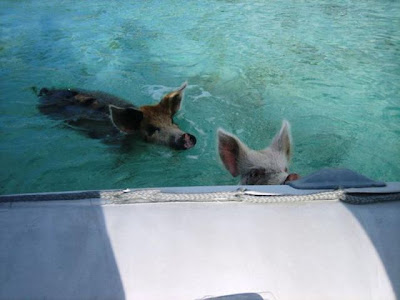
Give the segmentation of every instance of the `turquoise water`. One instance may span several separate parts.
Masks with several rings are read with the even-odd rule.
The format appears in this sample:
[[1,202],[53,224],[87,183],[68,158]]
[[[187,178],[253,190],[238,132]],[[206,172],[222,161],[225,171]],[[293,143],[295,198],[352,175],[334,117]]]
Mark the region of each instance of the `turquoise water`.
[[[219,161],[216,148],[216,130],[219,126],[235,134],[253,148],[264,148],[279,128],[283,117],[291,122],[294,147],[291,170],[304,176],[323,167],[347,167],[379,180],[400,182],[400,1],[138,1],[48,1],[12,1],[0,3],[0,112],[0,194],[14,193],[92,189],[238,184],[238,178],[232,178]],[[182,108],[175,118],[181,128],[196,135],[198,142],[195,148],[181,152],[139,142],[123,147],[108,145],[85,136],[39,114],[36,108],[37,99],[29,87],[75,87],[105,91],[130,100],[137,105],[154,103],[165,93],[180,85],[186,79],[189,83]]]

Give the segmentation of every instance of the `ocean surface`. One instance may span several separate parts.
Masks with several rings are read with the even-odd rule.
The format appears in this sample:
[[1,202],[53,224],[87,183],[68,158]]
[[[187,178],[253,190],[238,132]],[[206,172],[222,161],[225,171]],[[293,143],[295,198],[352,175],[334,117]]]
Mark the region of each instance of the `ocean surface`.
[[[224,169],[217,153],[216,132],[219,127],[235,134],[252,148],[261,149],[267,146],[285,118],[291,123],[294,149],[290,170],[304,176],[324,167],[346,167],[378,180],[400,182],[400,1],[331,1],[168,1],[30,1],[2,0],[0,6],[0,194],[76,190],[207,185],[233,185],[239,182]],[[127,146],[109,145],[85,135],[39,113],[33,87],[74,87],[108,92],[140,105],[156,103],[166,93],[179,86],[184,80],[189,83],[181,109],[174,119],[182,129],[195,135],[198,141],[195,147],[187,151],[178,151],[137,141]]]

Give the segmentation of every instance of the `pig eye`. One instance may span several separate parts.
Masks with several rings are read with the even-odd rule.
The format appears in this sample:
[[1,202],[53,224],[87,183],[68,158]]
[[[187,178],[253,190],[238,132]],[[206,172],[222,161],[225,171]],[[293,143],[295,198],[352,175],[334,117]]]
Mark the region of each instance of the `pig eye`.
[[150,124],[151,125],[147,125],[146,130],[146,131],[150,137],[152,135],[157,131],[160,131],[160,128],[157,127]]
[[261,168],[259,169],[252,169],[249,174],[250,177],[253,178],[259,177],[264,175],[265,173],[265,169]]
[[288,168],[286,166],[284,170],[287,174],[288,171]]

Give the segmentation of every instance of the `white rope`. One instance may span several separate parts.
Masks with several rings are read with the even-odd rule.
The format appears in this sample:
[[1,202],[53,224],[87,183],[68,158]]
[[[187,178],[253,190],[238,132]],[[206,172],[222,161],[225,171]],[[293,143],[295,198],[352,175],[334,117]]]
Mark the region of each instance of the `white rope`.
[[255,195],[244,190],[240,190],[233,192],[195,193],[164,193],[159,190],[143,190],[127,191],[121,191],[101,192],[101,198],[108,200],[108,203],[118,204],[127,203],[143,203],[166,202],[226,202],[231,201],[253,203],[272,203],[295,202],[318,201],[338,201],[343,197],[344,191],[340,190],[336,191],[319,193],[304,195],[265,195],[261,194]]
[[400,201],[400,193],[375,194],[373,193],[367,194],[349,193],[344,190],[339,190],[301,195],[283,195],[250,191],[242,189],[231,192],[190,193],[169,193],[154,189],[142,189],[144,190],[94,191],[72,192],[54,193],[36,194],[10,195],[0,196],[0,203],[7,202],[36,201],[69,200],[94,199],[103,199],[106,204],[139,203],[187,202],[226,202],[230,201],[250,203],[281,203],[298,202],[321,201],[340,201],[352,204],[367,204],[381,202],[396,201]]

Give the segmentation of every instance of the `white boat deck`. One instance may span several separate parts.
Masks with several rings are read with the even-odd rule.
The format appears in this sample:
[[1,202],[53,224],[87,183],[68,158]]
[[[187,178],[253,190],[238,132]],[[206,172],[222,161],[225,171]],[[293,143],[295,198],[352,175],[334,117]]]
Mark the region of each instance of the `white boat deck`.
[[0,202],[0,299],[203,299],[207,297],[239,293],[264,293],[265,299],[400,299],[400,201],[354,206],[337,201],[261,204],[234,202],[195,202],[108,204],[104,198],[61,201]]

